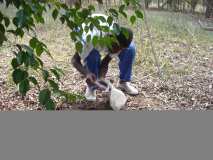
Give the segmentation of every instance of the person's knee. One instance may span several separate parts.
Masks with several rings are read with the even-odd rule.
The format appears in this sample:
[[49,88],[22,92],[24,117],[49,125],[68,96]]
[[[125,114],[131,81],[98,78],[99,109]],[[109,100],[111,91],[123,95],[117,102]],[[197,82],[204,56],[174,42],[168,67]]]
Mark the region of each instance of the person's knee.
[[87,58],[87,60],[95,62],[98,62],[100,59],[100,55],[98,51],[94,49],[92,52],[91,50],[91,52]]
[[129,61],[134,61],[135,56],[136,52],[135,44],[132,42],[129,47],[125,49],[121,52],[119,56],[120,62],[122,61],[122,62],[126,61],[124,62]]

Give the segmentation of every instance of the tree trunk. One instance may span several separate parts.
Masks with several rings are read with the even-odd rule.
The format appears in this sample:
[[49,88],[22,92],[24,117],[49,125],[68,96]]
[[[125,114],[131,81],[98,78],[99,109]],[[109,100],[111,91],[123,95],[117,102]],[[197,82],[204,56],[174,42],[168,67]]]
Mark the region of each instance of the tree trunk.
[[168,4],[172,2],[172,0],[165,0],[167,1],[163,3],[161,7],[161,8],[165,8],[163,7],[167,5],[167,10],[168,8]]
[[206,15],[205,13],[206,18],[213,18],[213,0],[207,0]]
[[65,0],[66,4],[70,5],[71,6],[76,4],[80,4],[81,6],[81,0]]
[[160,0],[158,0],[158,10],[160,7]]
[[148,9],[149,7],[149,0],[145,0],[145,8]]
[[196,6],[198,5],[199,0],[192,0],[191,5],[191,9],[192,13],[195,13]]

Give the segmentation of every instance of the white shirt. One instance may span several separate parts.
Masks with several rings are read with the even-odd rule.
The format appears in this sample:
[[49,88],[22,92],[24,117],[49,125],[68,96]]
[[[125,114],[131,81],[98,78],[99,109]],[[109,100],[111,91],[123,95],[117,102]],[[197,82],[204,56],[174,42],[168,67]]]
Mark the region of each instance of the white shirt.
[[[90,31],[88,33],[84,32],[83,31],[82,38],[82,42],[83,46],[82,51],[80,54],[81,59],[84,61],[90,53],[94,48],[100,52],[102,52],[106,54],[108,54],[108,49],[105,47],[98,46],[94,47],[92,43],[92,40],[94,36],[100,36],[101,32],[96,28],[94,27],[93,31],[88,30]],[[113,22],[111,26],[107,23],[102,23],[104,22],[100,21],[100,25],[102,26],[106,26],[110,27],[110,29],[114,28],[113,27]],[[103,14],[92,14],[92,17],[101,16],[105,18],[107,21],[108,16],[107,16]],[[91,35],[91,40],[88,44],[86,41],[88,35]],[[86,24],[82,24],[83,28],[87,25]],[[107,33],[103,32],[102,33],[103,36]]]

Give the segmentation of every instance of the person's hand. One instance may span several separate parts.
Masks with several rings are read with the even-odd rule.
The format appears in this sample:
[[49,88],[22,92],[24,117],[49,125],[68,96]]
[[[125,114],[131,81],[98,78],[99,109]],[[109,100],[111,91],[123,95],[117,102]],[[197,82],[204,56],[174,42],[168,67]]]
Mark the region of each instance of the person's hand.
[[99,79],[96,84],[97,84],[97,85],[101,91],[106,91],[107,90],[109,86],[108,87],[107,81],[106,83],[104,79]]
[[96,75],[92,73],[88,73],[86,76],[86,82],[90,85],[94,85],[96,80],[97,80]]

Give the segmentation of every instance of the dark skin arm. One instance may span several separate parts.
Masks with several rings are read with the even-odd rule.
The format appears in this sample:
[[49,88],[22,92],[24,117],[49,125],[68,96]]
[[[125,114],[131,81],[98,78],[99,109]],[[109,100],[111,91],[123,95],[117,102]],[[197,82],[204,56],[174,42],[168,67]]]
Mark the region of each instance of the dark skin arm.
[[110,61],[113,59],[108,55],[102,60],[99,73],[100,77],[101,78],[105,78],[106,75],[108,71],[108,68]]
[[86,81],[88,85],[94,85],[94,83],[96,80],[96,76],[92,73],[91,73],[82,65],[81,60],[81,59],[78,53],[75,53],[75,54],[72,59],[72,63],[75,68],[87,79]]
[[[87,81],[87,83],[91,84],[95,82],[96,78],[94,74],[90,73],[85,67],[84,68],[81,62],[81,59],[78,53],[75,53],[75,54],[72,59],[72,63],[75,68],[84,76],[86,77]],[[108,67],[109,63],[112,59],[108,54],[102,61],[101,63],[99,75],[100,75],[100,78],[105,78],[106,74],[108,70]]]
[[81,59],[78,53],[74,53],[76,54],[72,57],[72,61],[71,61],[73,66],[84,76],[86,77],[87,73],[88,75],[88,70],[84,67],[83,66],[81,62]]

